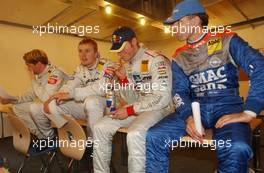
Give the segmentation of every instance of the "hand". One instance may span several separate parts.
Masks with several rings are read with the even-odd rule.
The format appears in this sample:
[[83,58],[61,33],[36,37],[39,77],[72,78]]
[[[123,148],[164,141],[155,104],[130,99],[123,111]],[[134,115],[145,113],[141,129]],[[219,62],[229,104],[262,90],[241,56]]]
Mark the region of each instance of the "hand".
[[34,73],[32,69],[30,68],[28,68],[28,72],[31,80],[36,80],[35,74]]
[[45,101],[43,105],[43,109],[45,113],[50,114],[49,106],[50,102],[54,99],[52,96],[47,100]]
[[111,117],[113,118],[111,119],[117,119],[122,120],[127,118],[128,116],[126,107],[122,107],[120,108],[119,108],[113,113]]
[[225,115],[220,118],[217,122],[215,126],[215,128],[221,128],[226,125],[231,123],[235,123],[240,122],[249,123],[254,117],[243,112],[239,113],[237,113]]
[[13,101],[17,101],[14,99],[8,99],[1,97],[0,98],[0,103],[6,105],[4,104],[9,104],[13,102]]
[[121,80],[125,79],[126,78],[126,74],[124,66],[124,63],[120,62],[119,63],[115,63],[114,67],[115,71],[114,71],[116,76]]
[[52,100],[56,99],[54,100],[56,100],[56,104],[58,105],[63,101],[67,101],[71,99],[70,94],[67,92],[60,92],[56,93],[49,98]]
[[[200,141],[202,144],[203,142],[203,136],[206,134],[200,134],[196,129],[193,116],[189,116],[189,117],[186,121],[187,125],[186,130],[189,135],[192,139]],[[203,131],[204,133],[204,128]]]
[[65,92],[59,92],[57,93],[56,93],[51,96],[50,97],[47,101],[44,102],[44,109],[43,107],[44,112],[49,114],[50,112],[49,108],[49,104],[52,100],[56,100],[56,104],[58,105],[59,104],[63,101],[66,101],[71,99],[69,93]]

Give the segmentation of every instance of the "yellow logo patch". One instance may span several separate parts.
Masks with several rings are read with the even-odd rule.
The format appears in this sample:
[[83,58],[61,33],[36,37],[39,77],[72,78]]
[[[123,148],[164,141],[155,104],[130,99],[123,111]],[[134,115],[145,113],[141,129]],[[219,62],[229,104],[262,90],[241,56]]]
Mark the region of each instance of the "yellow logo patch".
[[104,63],[103,62],[99,62],[96,69],[101,72],[103,69]]
[[148,62],[150,61],[146,60],[142,60],[141,65],[141,72],[143,73],[147,73],[148,71]]
[[208,54],[209,55],[211,55],[217,51],[222,50],[222,39],[220,38],[214,38],[216,39],[211,39],[207,42]]

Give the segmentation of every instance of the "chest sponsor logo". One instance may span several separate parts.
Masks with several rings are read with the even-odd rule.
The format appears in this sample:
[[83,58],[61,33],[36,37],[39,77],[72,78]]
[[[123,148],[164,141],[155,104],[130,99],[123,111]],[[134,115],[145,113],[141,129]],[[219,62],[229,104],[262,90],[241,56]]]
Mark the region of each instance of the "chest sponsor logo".
[[148,81],[152,79],[152,76],[148,75],[149,76],[144,76],[142,79],[142,81]]
[[48,80],[48,84],[52,84],[52,85],[56,84],[58,80],[58,76],[54,75],[50,75],[52,76],[49,76]]
[[189,79],[191,83],[191,87],[197,94],[197,92],[201,92],[218,89],[225,89],[227,88],[225,84],[226,80],[227,82],[227,77],[225,73],[225,66],[223,66],[215,69],[211,69],[203,72],[197,73],[193,75],[190,76]]
[[86,82],[86,84],[97,81],[98,80],[100,79],[98,78],[91,78],[93,79],[88,79]]
[[142,81],[140,74],[133,74],[132,76],[134,83],[138,84],[143,82]]
[[209,55],[211,55],[217,51],[222,50],[222,39],[220,38],[213,38],[215,39],[211,39],[207,42],[208,54]]
[[219,67],[220,66],[222,62],[221,59],[216,56],[212,56],[209,61],[210,66],[214,68]]
[[144,73],[148,73],[148,62],[150,61],[146,60],[142,60],[141,65],[141,72]]

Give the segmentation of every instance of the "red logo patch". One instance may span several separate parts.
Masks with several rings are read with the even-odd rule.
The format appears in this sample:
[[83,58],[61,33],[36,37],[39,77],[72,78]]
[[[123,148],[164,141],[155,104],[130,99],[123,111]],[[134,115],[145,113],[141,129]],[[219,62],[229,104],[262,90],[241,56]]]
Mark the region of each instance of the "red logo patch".
[[51,76],[50,78],[49,76],[48,83],[49,84],[56,84],[58,80],[57,77]]

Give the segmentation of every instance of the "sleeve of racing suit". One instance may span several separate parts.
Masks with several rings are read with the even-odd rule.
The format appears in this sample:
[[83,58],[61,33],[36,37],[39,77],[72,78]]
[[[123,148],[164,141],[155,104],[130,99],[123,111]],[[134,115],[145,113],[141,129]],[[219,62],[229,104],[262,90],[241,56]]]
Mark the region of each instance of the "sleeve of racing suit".
[[14,102],[14,104],[18,104],[28,102],[32,102],[36,97],[35,93],[34,92],[32,87],[30,88],[22,95],[17,97],[17,101]]
[[67,83],[63,85],[59,91],[62,92],[68,92],[70,96],[70,98],[74,98],[75,93],[75,89],[76,87],[80,87],[81,83],[81,79],[79,77],[77,73],[76,73],[70,77],[69,76],[69,80],[66,82]]
[[190,96],[190,85],[188,77],[185,74],[175,61],[173,59],[172,66],[172,90],[173,102],[175,103],[176,107],[176,112],[180,117],[181,119],[185,120],[190,116],[192,115],[191,103]]
[[152,77],[151,83],[150,84],[152,88],[152,93],[148,94],[141,99],[133,103],[134,112],[136,113],[140,113],[146,111],[153,111],[162,109],[169,105],[171,98],[171,68],[169,60],[166,59],[162,56],[157,56],[153,59],[153,63],[151,65],[150,70]]
[[85,87],[81,87],[75,88],[75,91],[73,96],[76,101],[83,101],[86,97],[91,96],[105,96],[106,92],[106,87],[107,87],[105,79],[105,77],[101,77],[101,79],[91,85],[89,85]]
[[246,111],[250,111],[258,115],[264,107],[264,101],[263,97],[264,93],[264,87],[263,89],[264,83],[264,58],[259,51],[254,49],[246,42],[238,36],[234,35],[231,40],[229,50],[232,57],[234,61],[242,67],[249,77],[250,79],[250,88],[248,94],[248,96],[246,100],[244,110]]
[[61,86],[63,85],[64,81],[67,77],[67,75],[63,72],[59,70],[54,70],[50,75],[49,77],[46,85],[42,87],[39,87],[38,89],[40,100],[44,102],[45,101],[53,94],[60,89]]

